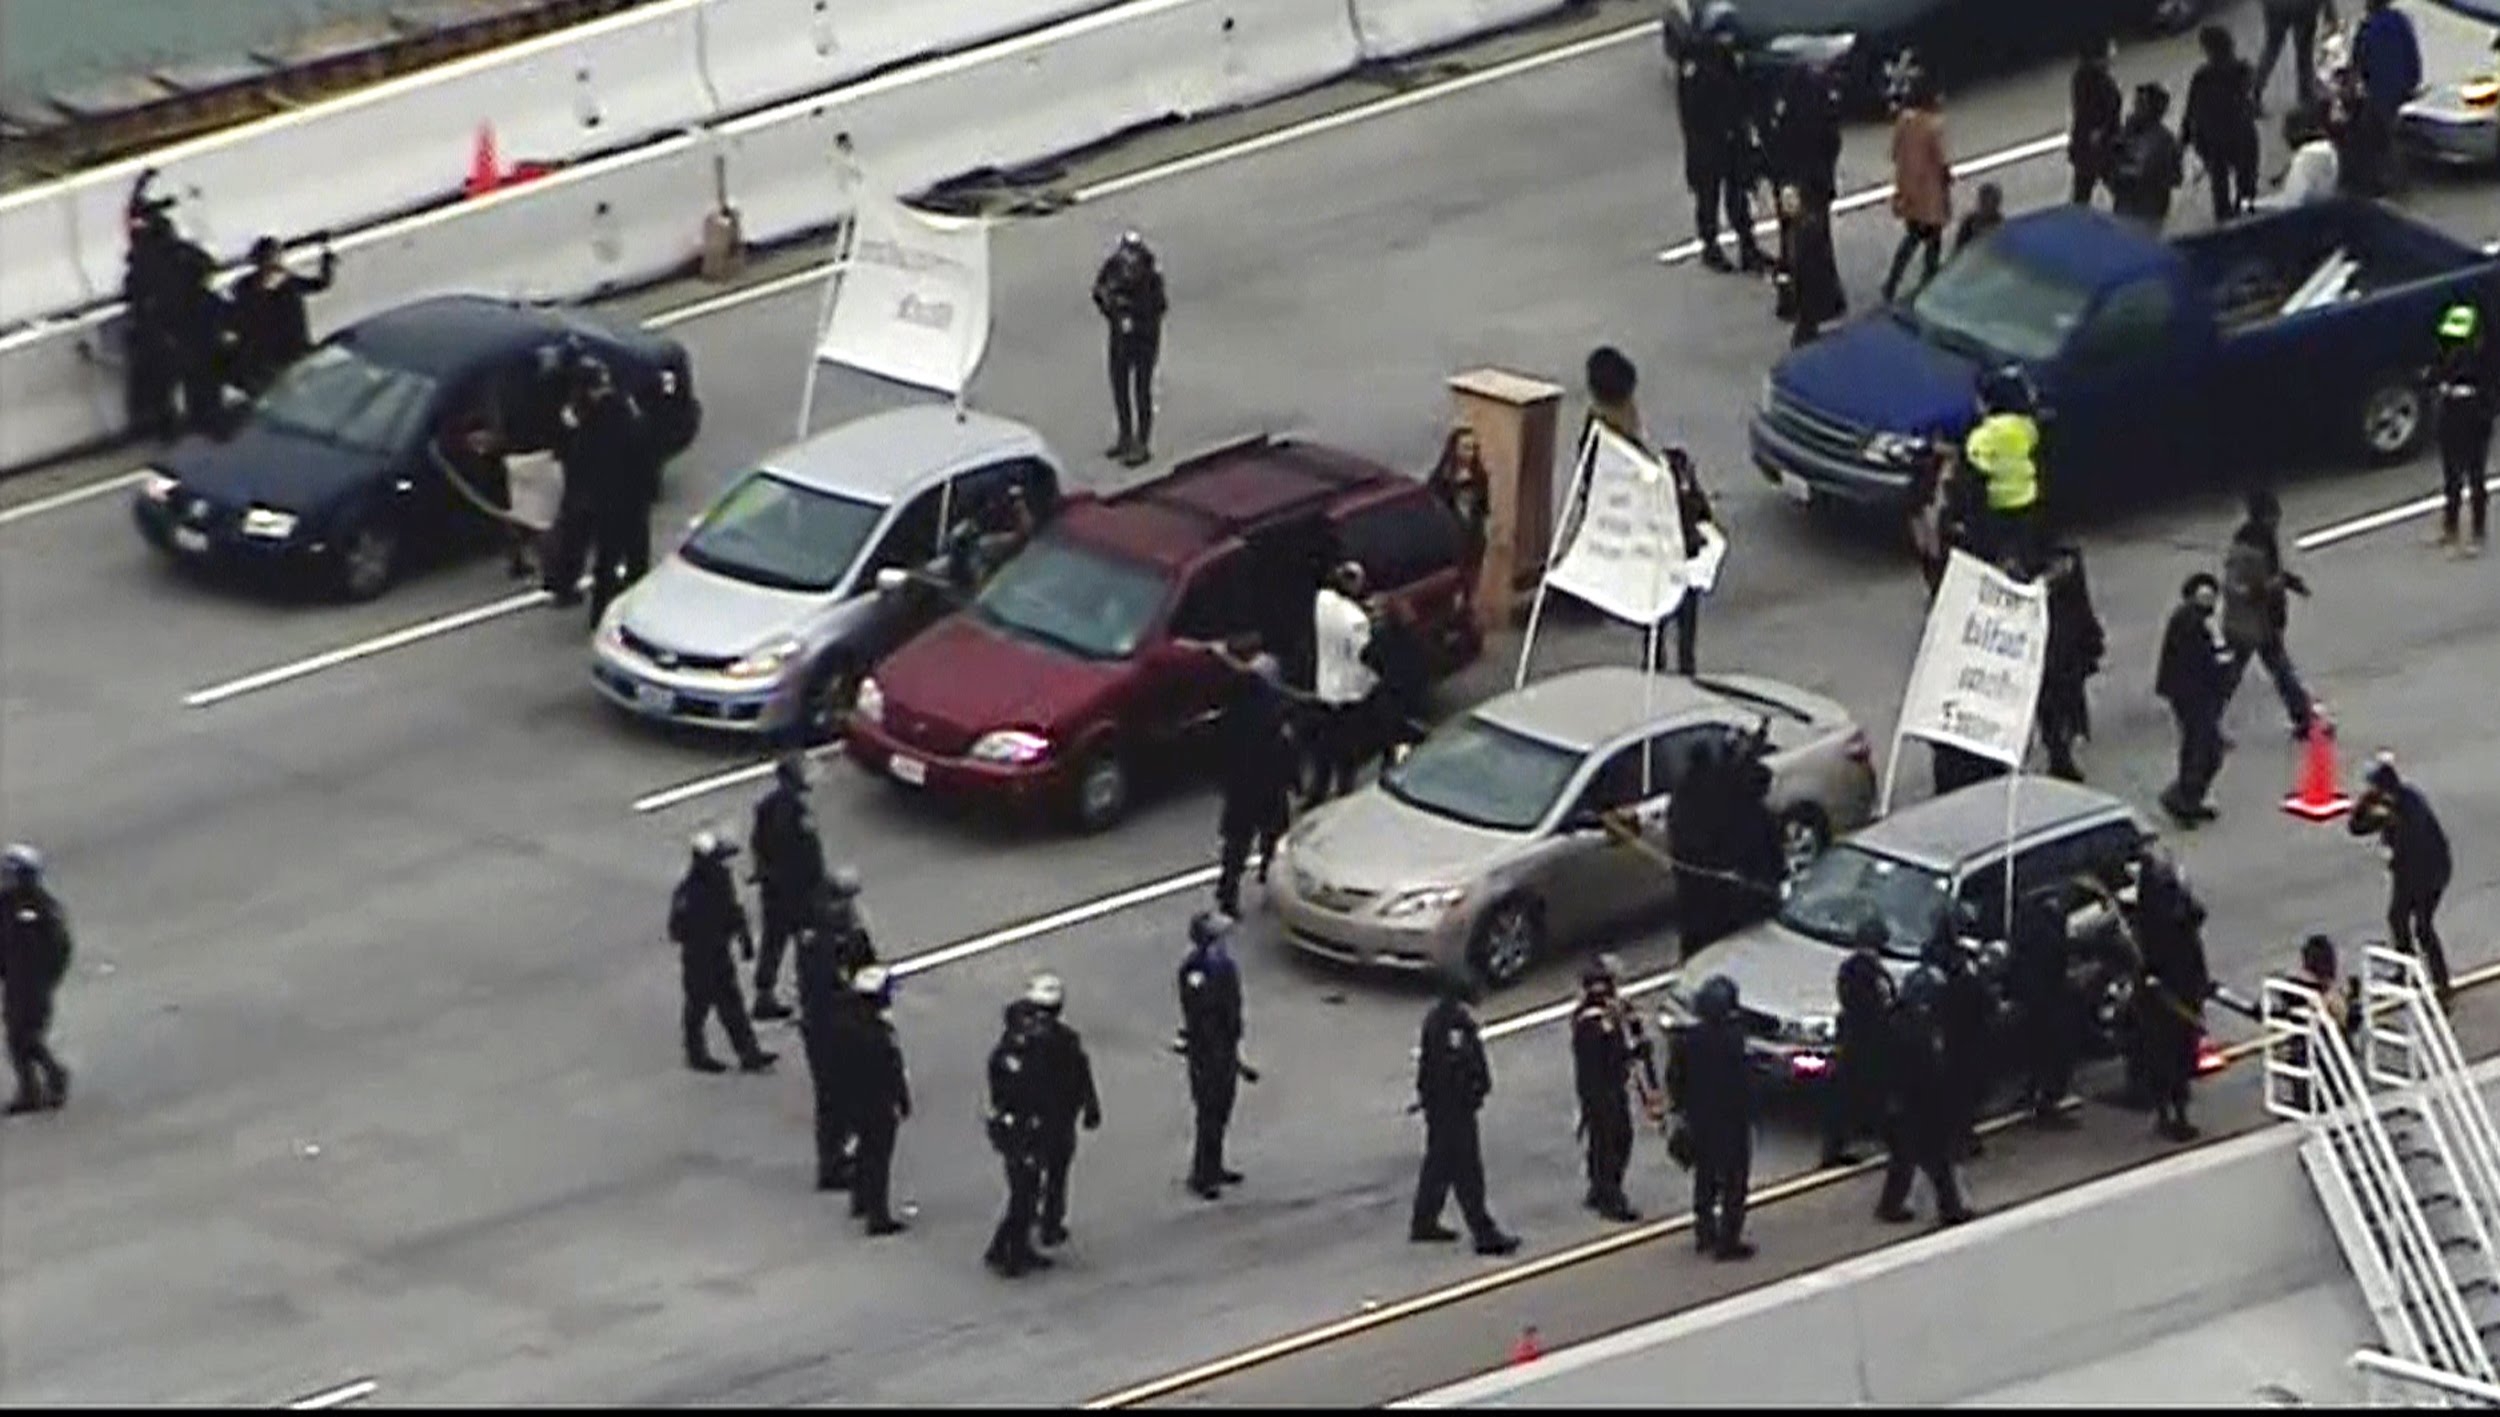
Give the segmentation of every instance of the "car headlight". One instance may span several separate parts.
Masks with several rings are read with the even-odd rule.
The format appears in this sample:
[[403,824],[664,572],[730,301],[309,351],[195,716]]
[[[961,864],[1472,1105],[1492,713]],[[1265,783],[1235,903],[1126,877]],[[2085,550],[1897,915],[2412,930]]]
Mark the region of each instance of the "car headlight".
[[1051,742],[1046,736],[1023,730],[997,730],[984,735],[972,745],[969,754],[975,760],[999,764],[1020,765],[1034,762],[1049,754]]
[[254,505],[244,513],[239,529],[242,535],[256,539],[283,540],[293,535],[300,522],[297,514]]
[[801,641],[794,639],[785,639],[749,654],[730,665],[724,672],[728,677],[742,679],[757,679],[770,677],[780,672],[803,648]]
[[1918,452],[1920,440],[1910,436],[1888,432],[1877,432],[1867,439],[1863,446],[1864,455],[1871,461],[1896,466],[1909,464]]
[[1757,398],[1757,410],[1766,415],[1772,410],[1775,393],[1775,378],[1766,374],[1761,383]]
[[885,705],[881,687],[872,676],[861,680],[854,697],[854,712],[864,721],[870,723],[882,723]]
[[167,503],[179,488],[178,479],[158,469],[150,468],[144,472],[141,487],[143,497],[148,501],[156,503]]
[[1811,1045],[1829,1045],[1836,1037],[1836,1019],[1826,1016],[1804,1018],[1796,1022],[1791,1030],[1799,1041]]
[[1393,895],[1380,906],[1378,913],[1383,919],[1400,919],[1420,917],[1436,917],[1445,914],[1466,899],[1468,892],[1464,886],[1434,886],[1407,890]]

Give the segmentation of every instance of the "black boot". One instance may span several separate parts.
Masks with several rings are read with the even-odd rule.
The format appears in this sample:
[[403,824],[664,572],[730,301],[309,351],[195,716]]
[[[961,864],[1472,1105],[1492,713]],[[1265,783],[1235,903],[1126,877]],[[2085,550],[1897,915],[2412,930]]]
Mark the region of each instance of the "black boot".
[[689,1053],[685,1062],[691,1070],[707,1074],[720,1074],[728,1071],[727,1065],[705,1053]]

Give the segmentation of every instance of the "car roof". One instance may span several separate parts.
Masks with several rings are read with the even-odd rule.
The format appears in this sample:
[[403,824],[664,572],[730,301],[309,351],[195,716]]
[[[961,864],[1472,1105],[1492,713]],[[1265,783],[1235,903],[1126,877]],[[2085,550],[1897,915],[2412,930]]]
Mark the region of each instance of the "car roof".
[[834,427],[767,456],[761,467],[812,489],[884,504],[903,500],[950,474],[970,466],[1021,456],[1046,457],[1045,443],[1035,431],[1010,420],[945,405],[921,405],[881,412]]
[[1661,724],[1688,717],[1706,717],[1719,700],[1687,678],[1647,673],[1628,665],[1589,667],[1554,675],[1489,700],[1472,711],[1475,718],[1556,746],[1582,752],[1594,750],[1651,724]]
[[2081,205],[2063,204],[2009,220],[1991,240],[2027,264],[2064,273],[2095,288],[2164,269],[2170,258],[2167,247],[2135,226],[2098,209]]
[[1405,488],[1420,492],[1420,483],[1350,453],[1310,443],[1260,435],[1186,459],[1167,474],[1099,501],[1069,507],[1054,524],[1052,532],[1124,558],[1165,569],[1184,567],[1211,548],[1265,525],[1317,511],[1335,510],[1378,493]]
[[[450,295],[422,299],[370,317],[349,327],[339,337],[378,362],[438,378],[458,374],[482,358],[525,352],[547,338],[571,332],[574,327],[546,309],[480,295]],[[612,343],[617,337],[590,324],[583,332],[596,331]]]
[[[1851,837],[1853,843],[1886,856],[1945,872],[1999,855],[2008,839],[2007,782],[1996,777],[1902,809],[1865,827]],[[2134,820],[2134,812],[2122,801],[2096,789],[2055,778],[2024,775],[2014,795],[2013,837],[2019,840],[2104,820]]]

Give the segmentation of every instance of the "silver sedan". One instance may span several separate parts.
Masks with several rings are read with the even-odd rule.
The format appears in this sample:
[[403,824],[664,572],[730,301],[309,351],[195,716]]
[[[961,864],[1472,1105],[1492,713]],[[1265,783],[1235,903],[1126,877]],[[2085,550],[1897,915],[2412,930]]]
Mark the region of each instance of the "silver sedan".
[[[1767,723],[1772,802],[1793,860],[1809,859],[1834,834],[1867,820],[1875,791],[1868,742],[1842,707],[1808,691],[1756,677],[1670,678],[1621,666],[1563,673],[1493,699],[1441,726],[1378,783],[1304,817],[1283,842],[1270,899],[1295,946],[1343,962],[1412,972],[1469,967],[1489,985],[1509,985],[1552,944],[1588,938],[1656,912],[1672,898],[1672,878],[1661,862],[1667,800],[1676,782],[1704,745],[1730,746]],[[1636,827],[1644,843],[1627,842],[1625,827]]]

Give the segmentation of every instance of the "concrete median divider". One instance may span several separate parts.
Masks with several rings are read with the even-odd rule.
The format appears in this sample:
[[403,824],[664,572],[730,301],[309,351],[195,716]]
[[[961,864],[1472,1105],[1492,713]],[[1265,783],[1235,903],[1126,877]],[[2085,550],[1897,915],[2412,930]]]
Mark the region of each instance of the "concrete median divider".
[[1348,0],[1362,58],[1373,61],[1394,59],[1453,44],[1466,38],[1560,12],[1569,0]]
[[117,306],[0,335],[0,468],[12,468],[42,460],[66,450],[92,446],[118,434],[126,426],[119,368],[120,314]]
[[705,0],[698,11],[704,68],[721,116],[736,116],[803,95],[825,93],[908,61],[947,54],[1116,5],[1119,0]]

